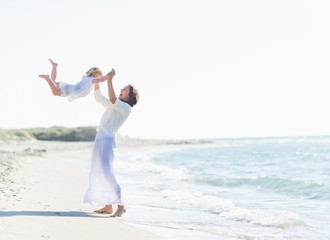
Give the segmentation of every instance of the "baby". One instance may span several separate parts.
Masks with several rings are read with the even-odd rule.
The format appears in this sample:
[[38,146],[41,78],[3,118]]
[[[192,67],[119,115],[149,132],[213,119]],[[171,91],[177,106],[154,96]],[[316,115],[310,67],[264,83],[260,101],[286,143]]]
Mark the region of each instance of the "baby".
[[[74,99],[86,96],[89,94],[92,88],[93,84],[98,83],[105,81],[107,77],[103,75],[100,69],[96,67],[92,67],[91,69],[87,71],[80,81],[75,84],[69,84],[65,82],[57,82],[56,80],[57,72],[57,68],[58,64],[49,59],[52,66],[51,78],[49,78],[49,75],[40,75],[38,76],[46,80],[52,91],[53,95],[58,96],[67,97],[68,101],[73,101]],[[114,69],[109,74],[114,74]]]

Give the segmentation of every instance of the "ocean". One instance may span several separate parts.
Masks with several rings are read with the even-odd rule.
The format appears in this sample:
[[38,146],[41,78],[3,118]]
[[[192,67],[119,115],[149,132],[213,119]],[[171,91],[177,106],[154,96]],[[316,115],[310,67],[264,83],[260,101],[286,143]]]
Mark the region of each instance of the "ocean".
[[123,217],[124,222],[155,234],[160,240],[187,239],[191,240],[234,239],[330,239],[330,137],[284,137],[282,138],[220,139],[212,140],[213,143],[172,145],[152,148],[144,151],[129,151],[116,153],[115,164],[115,172],[122,189],[122,195],[128,211]]

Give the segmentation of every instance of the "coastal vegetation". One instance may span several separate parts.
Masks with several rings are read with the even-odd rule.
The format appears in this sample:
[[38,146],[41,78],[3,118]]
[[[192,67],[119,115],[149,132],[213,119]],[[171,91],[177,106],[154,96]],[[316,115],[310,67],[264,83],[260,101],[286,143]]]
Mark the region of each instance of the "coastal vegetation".
[[[73,127],[71,128],[59,126],[53,126],[55,127],[43,128],[37,128],[15,129],[0,129],[0,142],[21,141],[29,141],[33,140],[46,141],[75,142],[90,142],[94,141],[97,131],[97,127],[95,126]],[[211,139],[152,139],[134,138],[118,134],[116,138],[118,145],[132,146],[132,147],[140,145],[148,146],[153,145],[164,145],[168,144],[175,145],[203,144],[209,144],[215,142]]]
[[7,141],[16,140],[20,141],[31,140],[58,141],[69,141],[67,142],[76,141],[93,141],[95,137],[96,133],[96,126],[70,128],[64,127],[55,126],[48,128],[41,128],[19,129],[0,129],[0,141]]

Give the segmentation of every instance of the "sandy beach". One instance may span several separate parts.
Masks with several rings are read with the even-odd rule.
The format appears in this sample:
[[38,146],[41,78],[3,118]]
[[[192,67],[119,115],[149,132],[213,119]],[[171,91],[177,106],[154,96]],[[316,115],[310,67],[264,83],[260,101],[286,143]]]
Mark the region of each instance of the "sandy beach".
[[68,161],[66,159],[90,159],[93,142],[63,142],[29,141],[17,142],[11,141],[9,142],[1,142],[0,157],[0,239],[6,240],[53,239],[123,239],[151,239],[155,237],[147,232],[134,228],[123,223],[120,218],[111,218],[107,215],[93,214],[95,207],[81,203],[88,183],[88,172],[84,171]]
[[[34,140],[23,132],[4,134],[0,143],[0,240],[69,239],[139,239],[144,240],[155,239],[164,240],[173,239],[206,240],[231,239],[329,239],[329,215],[321,213],[328,212],[330,194],[329,181],[330,137],[318,137],[242,139],[221,139],[212,141],[198,140],[152,140],[118,137],[114,169],[119,183],[122,189],[122,196],[127,212],[120,218],[111,218],[107,215],[92,213],[99,207],[83,203],[83,198],[88,185],[93,142],[70,142]],[[55,132],[48,136],[57,136]]]

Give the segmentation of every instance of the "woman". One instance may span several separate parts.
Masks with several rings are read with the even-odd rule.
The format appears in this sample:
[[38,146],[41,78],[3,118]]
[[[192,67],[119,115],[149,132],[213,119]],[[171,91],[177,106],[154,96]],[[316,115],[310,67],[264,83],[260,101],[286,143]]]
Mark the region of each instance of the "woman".
[[115,72],[113,69],[107,76],[108,93],[109,99],[103,96],[99,87],[98,83],[94,84],[94,94],[96,101],[103,105],[106,109],[101,119],[99,129],[94,142],[91,169],[89,182],[89,186],[84,198],[84,201],[93,205],[104,205],[106,206],[93,212],[113,214],[112,204],[117,204],[117,211],[111,216],[115,217],[119,217],[126,212],[121,199],[121,189],[115,178],[113,169],[114,153],[114,149],[116,146],[115,137],[116,133],[128,117],[131,111],[131,108],[139,101],[139,92],[131,85],[125,86],[121,91],[118,100],[114,91],[112,81]]

